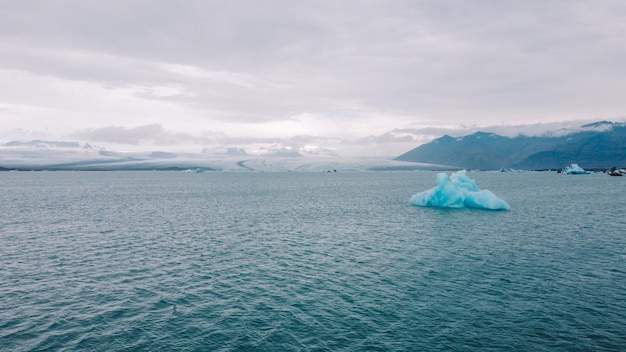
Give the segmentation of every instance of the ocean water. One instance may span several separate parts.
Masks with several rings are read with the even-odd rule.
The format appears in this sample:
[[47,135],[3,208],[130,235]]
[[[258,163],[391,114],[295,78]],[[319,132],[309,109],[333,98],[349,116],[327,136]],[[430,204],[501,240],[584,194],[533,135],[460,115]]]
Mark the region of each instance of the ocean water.
[[595,351],[626,350],[626,178],[597,175],[571,176],[537,173],[468,173],[481,188],[490,190],[511,204],[511,211],[421,208],[409,204],[411,195],[435,186],[434,172],[267,173],[91,172],[0,172],[0,351],[86,350],[91,351],[471,351]]

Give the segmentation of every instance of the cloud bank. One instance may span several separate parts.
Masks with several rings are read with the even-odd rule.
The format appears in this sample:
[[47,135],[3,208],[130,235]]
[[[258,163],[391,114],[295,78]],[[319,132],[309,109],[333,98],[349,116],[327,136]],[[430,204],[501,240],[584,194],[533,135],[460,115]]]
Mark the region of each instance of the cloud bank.
[[619,119],[626,115],[626,67],[626,3],[619,1],[558,0],[541,2],[480,0],[476,1],[366,1],[355,3],[324,0],[308,3],[279,0],[262,1],[113,1],[93,3],[76,0],[37,2],[28,0],[4,3],[0,16],[0,120],[7,131],[22,130],[139,145],[146,143],[176,144],[183,140],[205,145],[221,138],[287,141],[303,134],[327,143],[329,148],[360,144],[376,154],[390,144],[420,142],[439,129],[472,129],[464,126],[512,126],[580,120]]

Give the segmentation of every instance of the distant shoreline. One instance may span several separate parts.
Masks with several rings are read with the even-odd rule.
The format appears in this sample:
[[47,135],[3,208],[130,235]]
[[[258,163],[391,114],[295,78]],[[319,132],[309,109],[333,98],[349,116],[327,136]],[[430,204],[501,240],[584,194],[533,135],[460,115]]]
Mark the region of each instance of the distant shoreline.
[[[67,171],[104,172],[137,171],[148,171],[197,172],[242,172],[246,173],[261,172],[298,172],[307,173],[330,172],[360,172],[364,171],[377,172],[399,172],[404,171],[408,172],[421,171],[430,171],[435,172],[456,171],[463,168],[425,168],[414,166],[378,166],[365,169],[329,170],[260,170],[249,168],[244,168],[235,170],[229,169],[218,169],[202,166],[195,166],[183,167],[179,166],[147,167],[112,167],[110,168],[96,167],[74,168],[34,166],[24,166],[9,168],[0,166],[0,172],[44,172]],[[517,172],[560,172],[561,168],[553,168],[551,169],[526,170],[518,169],[507,171],[502,171],[502,169],[495,169],[477,170],[467,169],[471,172]],[[612,166],[605,168],[585,168],[586,171],[590,171],[596,173],[605,173],[611,170]],[[626,170],[626,167],[621,168]]]

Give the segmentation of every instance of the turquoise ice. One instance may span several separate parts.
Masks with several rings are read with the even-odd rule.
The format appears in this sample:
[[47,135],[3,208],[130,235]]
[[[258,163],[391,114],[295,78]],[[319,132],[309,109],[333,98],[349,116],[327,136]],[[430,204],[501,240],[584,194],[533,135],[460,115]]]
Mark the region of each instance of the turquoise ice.
[[461,170],[448,176],[445,172],[437,174],[437,186],[423,192],[418,193],[413,196],[410,201],[413,205],[429,207],[460,208],[478,208],[496,210],[509,210],[510,208],[507,202],[501,199],[489,190],[480,190],[473,179],[468,177],[465,170]]

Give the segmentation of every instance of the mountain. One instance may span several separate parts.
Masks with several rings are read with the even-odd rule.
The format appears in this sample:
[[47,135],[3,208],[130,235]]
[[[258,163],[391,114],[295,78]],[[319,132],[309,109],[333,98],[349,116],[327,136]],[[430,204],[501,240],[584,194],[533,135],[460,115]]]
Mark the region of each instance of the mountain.
[[399,156],[394,160],[413,162],[453,165],[460,168],[490,170],[506,168],[533,170],[548,169],[559,169],[569,164],[576,163],[585,168],[605,169],[614,166],[626,167],[626,124],[601,121],[582,126],[579,131],[568,133],[560,131],[542,136],[533,137],[521,135],[513,138],[486,132],[477,132],[471,135],[456,138],[446,135],[411,150]]

